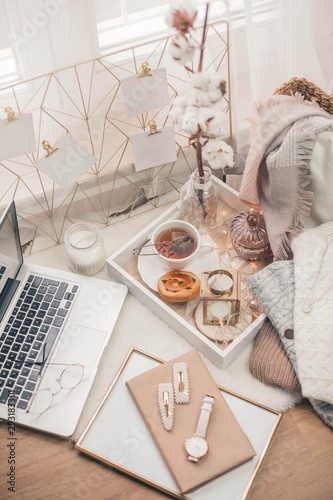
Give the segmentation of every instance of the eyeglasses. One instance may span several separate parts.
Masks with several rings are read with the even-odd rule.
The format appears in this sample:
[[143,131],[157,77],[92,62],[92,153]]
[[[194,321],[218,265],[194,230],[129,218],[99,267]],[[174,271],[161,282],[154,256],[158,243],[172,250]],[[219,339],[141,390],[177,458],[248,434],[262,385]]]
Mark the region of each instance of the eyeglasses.
[[59,390],[54,391],[50,388],[39,389],[33,392],[28,404],[26,412],[32,415],[40,416],[48,410],[52,405],[55,396],[64,390],[72,390],[80,384],[84,376],[84,366],[78,363],[68,364],[69,365],[58,363],[43,363],[43,366],[47,365],[56,366],[65,366],[65,367],[55,381],[59,384]]

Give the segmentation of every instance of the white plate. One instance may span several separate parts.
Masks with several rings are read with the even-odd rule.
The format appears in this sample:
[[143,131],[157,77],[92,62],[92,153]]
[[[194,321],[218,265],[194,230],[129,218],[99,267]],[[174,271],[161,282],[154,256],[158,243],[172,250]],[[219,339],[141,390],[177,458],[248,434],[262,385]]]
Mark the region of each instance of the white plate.
[[[154,291],[158,291],[157,284],[160,277],[170,270],[162,262],[158,255],[151,254],[152,250],[150,240],[141,250],[138,260],[138,270],[144,282]],[[201,279],[203,271],[218,269],[219,263],[218,254],[214,251],[198,256],[185,268],[180,271],[186,270],[194,273]],[[149,253],[150,255],[144,255]]]

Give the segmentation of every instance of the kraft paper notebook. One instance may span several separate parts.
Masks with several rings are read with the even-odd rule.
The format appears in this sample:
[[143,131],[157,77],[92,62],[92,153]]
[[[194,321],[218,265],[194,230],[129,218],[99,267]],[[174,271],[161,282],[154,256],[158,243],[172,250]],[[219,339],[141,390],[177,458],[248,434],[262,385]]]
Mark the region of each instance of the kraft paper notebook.
[[[249,440],[241,428],[203,362],[197,351],[191,351],[129,380],[126,384],[145,422],[181,493],[188,492],[251,459],[256,454]],[[173,378],[172,366],[177,362],[187,362],[190,396],[190,402],[186,404],[174,404],[174,422],[171,430],[167,431],[163,426],[158,403],[158,384],[172,382]],[[195,433],[203,398],[208,394],[214,396],[215,402],[211,415],[206,436],[209,447],[207,455],[195,463],[188,460],[184,444],[185,440]]]

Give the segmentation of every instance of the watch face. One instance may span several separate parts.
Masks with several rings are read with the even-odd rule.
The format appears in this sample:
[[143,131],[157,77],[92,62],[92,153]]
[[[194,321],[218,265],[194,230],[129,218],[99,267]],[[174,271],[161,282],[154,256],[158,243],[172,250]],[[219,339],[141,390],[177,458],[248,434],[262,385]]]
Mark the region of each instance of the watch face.
[[185,441],[185,448],[188,454],[193,457],[196,458],[200,458],[204,456],[207,452],[208,450],[208,444],[206,440],[202,437],[196,436],[192,436]]

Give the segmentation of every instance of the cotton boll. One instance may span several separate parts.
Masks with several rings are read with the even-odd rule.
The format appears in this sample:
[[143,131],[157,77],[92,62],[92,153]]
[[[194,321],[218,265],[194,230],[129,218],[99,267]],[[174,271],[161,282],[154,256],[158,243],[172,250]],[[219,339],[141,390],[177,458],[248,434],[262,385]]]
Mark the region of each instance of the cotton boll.
[[230,163],[227,163],[227,166],[232,167],[234,164],[234,152],[232,147],[223,141],[222,140],[223,145],[223,149],[226,156],[226,158],[228,158]]
[[219,122],[221,128],[224,130],[227,128],[228,128],[229,123],[228,121],[228,117],[226,113],[222,111],[217,111],[214,116],[215,120]]
[[209,89],[211,90],[215,89],[220,88],[224,96],[224,94],[226,90],[226,84],[225,80],[222,76],[217,73],[210,75],[209,84]]
[[187,107],[187,101],[186,97],[182,96],[177,96],[174,100],[173,105],[169,112],[169,117],[174,121],[172,122],[176,123],[181,119],[184,114]]
[[198,105],[198,100],[199,90],[195,88],[193,88],[189,90],[187,95],[188,105],[197,107]]
[[198,110],[198,116],[199,116],[201,120],[210,120],[214,117],[215,113],[211,108],[207,107],[199,107]]
[[197,72],[192,74],[191,79],[191,80],[193,87],[199,89],[204,90],[208,90],[209,86],[209,79],[207,75],[203,72]]
[[210,107],[213,111],[214,109],[215,114],[220,113],[222,113],[226,118],[227,120],[227,115],[225,111],[221,111],[226,107],[226,103],[221,100],[219,100],[219,101],[215,103],[211,103]]
[[210,99],[208,95],[207,91],[203,90],[199,90],[197,100],[197,105],[200,107],[209,107],[211,103]]
[[188,102],[186,97],[182,96],[177,96],[174,100],[173,102],[173,106],[176,107],[178,107],[184,110],[188,106]]
[[225,132],[227,128],[227,124],[226,117],[225,113],[221,112],[215,112],[213,118],[208,122],[207,127],[207,134],[208,134],[213,137],[217,137],[223,135]]
[[181,129],[182,130],[186,133],[192,136],[193,135],[197,134],[199,131],[199,127],[198,123],[197,118],[191,115],[184,115],[179,124]]
[[213,119],[214,115],[214,111],[207,107],[203,107],[198,109],[198,122],[203,133],[207,133],[209,129],[209,122]]
[[184,112],[188,115],[197,116],[198,114],[198,107],[196,106],[190,105],[186,107]]
[[178,34],[172,41],[169,47],[169,52],[171,56],[177,63],[181,65],[185,65],[193,59],[195,53],[196,47],[192,41],[184,36]]
[[218,169],[222,168],[222,169],[226,167],[226,165],[221,162],[221,160],[220,156],[215,156],[206,160],[209,166],[213,169]]
[[211,137],[217,137],[223,135],[224,130],[223,127],[220,126],[220,123],[213,119],[207,125],[207,127],[206,134]]
[[233,151],[232,147],[220,139],[216,138],[208,141],[206,143],[202,148],[202,156],[208,163],[212,168],[219,168],[232,167],[234,164]]
[[194,16],[197,11],[197,2],[194,0],[177,0],[172,3],[172,8],[175,10],[186,12],[189,16]]
[[224,141],[219,138],[212,138],[214,139],[207,140],[205,144],[202,148],[202,152],[203,158],[208,160],[210,157],[210,155],[214,154],[214,156],[217,152],[221,152],[226,144]]
[[222,94],[220,89],[218,88],[216,88],[212,90],[208,90],[207,94],[211,102],[212,103],[214,104],[220,102],[222,98]]
[[174,123],[178,123],[178,122],[182,117],[184,112],[182,108],[174,106],[169,112],[169,116],[172,120]]
[[166,12],[164,18],[164,20],[167,26],[171,28],[172,26],[173,28],[173,22],[174,12],[172,8],[169,8]]
[[206,91],[201,90],[196,88],[194,88],[189,91],[188,96],[188,101],[190,105],[200,107],[206,107],[210,106],[211,102]]
[[165,21],[168,26],[176,29],[179,33],[186,34],[188,33],[190,29],[194,27],[194,22],[197,16],[197,12],[195,4],[191,1],[184,2],[176,2],[175,5],[171,6],[165,15]]
[[177,0],[172,3],[167,11],[165,15],[165,21],[168,26],[178,28],[177,24],[178,24],[180,18],[182,22],[186,21],[186,22],[190,21],[191,27],[196,16],[197,10],[196,2],[192,0]]
[[212,74],[210,75],[209,84],[209,88],[212,90],[218,88],[219,88],[221,80],[222,79],[219,74],[215,73],[217,74]]
[[222,135],[223,131],[223,129],[220,125],[219,121],[214,118],[208,122],[207,125],[206,129],[205,131],[208,136],[212,137],[216,137]]

